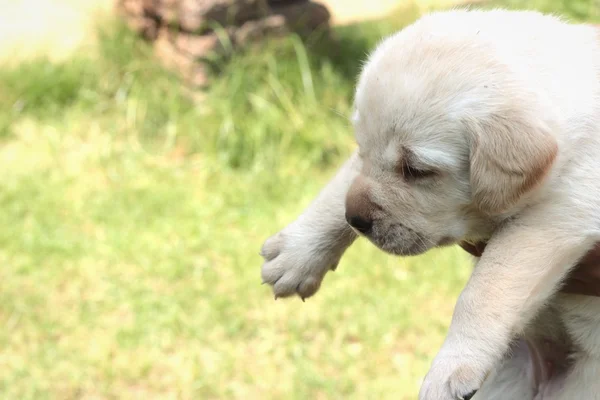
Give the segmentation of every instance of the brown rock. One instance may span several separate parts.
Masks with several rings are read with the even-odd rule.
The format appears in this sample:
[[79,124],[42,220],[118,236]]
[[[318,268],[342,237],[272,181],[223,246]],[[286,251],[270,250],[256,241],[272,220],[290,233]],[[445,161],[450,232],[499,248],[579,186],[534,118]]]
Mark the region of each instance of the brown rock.
[[179,16],[179,8],[180,0],[145,0],[148,1],[152,1],[154,4],[151,11],[164,23],[169,24],[177,24]]
[[[136,0],[141,2],[142,3],[145,10],[152,10],[158,7],[160,3],[166,2],[169,0]],[[174,0],[174,2],[178,2],[180,0]]]
[[284,17],[279,15],[274,15],[255,21],[248,21],[239,28],[234,31],[233,36],[233,42],[237,45],[243,46],[249,42],[262,39],[268,36],[279,36],[288,32]]
[[271,6],[272,14],[283,16],[289,28],[301,34],[308,34],[320,28],[327,27],[330,19],[331,15],[327,8],[323,5],[319,3],[306,0],[302,0],[287,4],[274,4]]
[[122,0],[117,3],[121,11],[130,16],[144,16],[144,6],[142,0]]
[[158,31],[158,21],[157,21],[146,14],[144,7],[144,0],[119,0],[116,4],[117,12],[123,15],[128,27],[148,40],[152,40],[156,39]]
[[126,20],[128,27],[142,36],[146,39],[152,41],[156,39],[158,35],[159,28],[156,20],[148,17],[142,16],[129,16]]
[[[283,17],[286,24],[294,31],[307,34],[322,26],[327,26],[331,16],[329,12],[325,6],[308,0],[270,0],[267,5],[267,0],[118,0],[118,8],[129,19],[133,19],[130,26],[147,37],[155,36],[155,26],[161,26],[168,25],[179,28],[184,31],[195,33],[226,27],[227,29],[270,16],[278,15]],[[262,30],[252,26],[244,28],[256,33]],[[270,20],[266,23],[272,28],[280,23]],[[149,23],[150,19],[156,20],[155,24]],[[240,37],[245,37],[247,33],[241,33]],[[278,32],[279,28],[270,30]]]
[[324,5],[307,0],[117,0],[117,10],[125,16],[128,25],[146,38],[155,41],[154,48],[157,57],[164,67],[177,72],[189,86],[206,86],[208,82],[208,60],[211,54],[225,54],[235,48],[242,47],[250,42],[263,39],[269,36],[279,36],[293,30],[301,34],[308,34],[319,28],[328,26],[330,14]]
[[[179,51],[196,59],[205,57],[213,53],[224,54],[230,46],[242,46],[254,41],[266,38],[268,36],[279,36],[289,32],[285,23],[285,19],[281,16],[277,15],[273,15],[259,20],[248,21],[238,28],[230,27],[222,32],[228,37],[224,38],[215,32],[211,32],[201,35],[184,32],[179,33],[175,37],[170,39]],[[223,40],[228,40],[230,43],[223,43]]]
[[223,26],[234,25],[239,25],[248,20],[260,18],[267,15],[269,10],[266,0],[180,0],[179,9],[179,24],[182,29],[191,32],[196,32],[213,28],[215,24]]
[[208,83],[208,72],[206,66],[193,57],[179,51],[167,34],[162,30],[159,34],[154,46],[155,54],[165,68],[176,71],[184,80],[192,86],[206,86]]
[[201,58],[206,56],[213,52],[220,53],[224,51],[224,47],[221,42],[221,38],[216,33],[212,32],[202,35],[197,35],[184,32],[180,32],[174,40],[175,47],[181,52],[195,59]]

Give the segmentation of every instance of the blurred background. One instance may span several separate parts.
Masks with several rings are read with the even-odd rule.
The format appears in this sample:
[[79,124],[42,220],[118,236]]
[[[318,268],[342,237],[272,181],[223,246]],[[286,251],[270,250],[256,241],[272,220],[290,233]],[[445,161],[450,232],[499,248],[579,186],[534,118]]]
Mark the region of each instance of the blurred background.
[[[415,399],[421,381],[446,332],[455,301],[470,272],[469,258],[454,248],[405,259],[386,256],[361,239],[350,250],[335,273],[329,273],[319,294],[303,303],[298,298],[274,301],[269,287],[261,286],[259,250],[264,239],[293,221],[355,147],[348,119],[356,76],[363,60],[382,37],[404,27],[426,11],[455,5],[452,0],[329,0],[312,7],[317,23],[300,19],[289,25],[307,1],[269,1],[267,11],[256,12],[260,0],[222,1],[226,9],[213,8],[207,0],[123,0],[116,6],[113,0],[0,0],[0,399]],[[504,0],[478,2],[477,7],[504,7],[553,11],[579,21],[597,21],[599,6],[592,0]]]

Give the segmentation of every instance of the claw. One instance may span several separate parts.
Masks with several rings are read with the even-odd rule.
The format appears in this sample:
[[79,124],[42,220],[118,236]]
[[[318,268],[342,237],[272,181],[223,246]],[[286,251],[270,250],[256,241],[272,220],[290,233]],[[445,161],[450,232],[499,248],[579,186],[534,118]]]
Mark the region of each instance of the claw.
[[301,296],[300,297],[303,303],[304,301],[305,303],[305,298]]
[[276,295],[274,295],[274,300],[277,300],[278,298],[278,296]]
[[262,281],[261,285],[263,285],[267,283],[266,281]]

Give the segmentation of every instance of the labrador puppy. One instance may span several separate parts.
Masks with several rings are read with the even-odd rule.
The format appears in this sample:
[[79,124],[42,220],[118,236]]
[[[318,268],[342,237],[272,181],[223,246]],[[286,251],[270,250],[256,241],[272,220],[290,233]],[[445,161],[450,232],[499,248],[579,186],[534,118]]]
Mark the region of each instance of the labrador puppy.
[[316,293],[326,273],[335,267],[345,251],[360,234],[388,253],[403,256],[419,255],[435,247],[483,242],[487,244],[458,300],[446,339],[425,377],[419,396],[420,400],[452,400],[466,398],[544,400],[600,399],[600,298],[558,293],[565,278],[600,238],[600,36],[594,27],[572,24],[537,12],[455,10],[430,14],[382,42],[369,57],[357,84],[353,119],[358,149],[302,215],[263,244],[263,280],[272,285],[276,298],[298,294],[303,299]]

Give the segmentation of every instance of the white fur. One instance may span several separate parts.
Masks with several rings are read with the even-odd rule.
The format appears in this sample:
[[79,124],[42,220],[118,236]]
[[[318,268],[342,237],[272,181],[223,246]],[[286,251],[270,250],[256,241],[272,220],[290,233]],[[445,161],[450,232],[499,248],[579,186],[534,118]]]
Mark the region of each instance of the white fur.
[[[373,228],[366,237],[383,250],[400,255],[418,254],[437,246],[452,244],[462,240],[485,240],[489,243],[457,303],[449,333],[422,386],[420,400],[455,400],[479,388],[476,399],[568,400],[600,398],[600,299],[555,294],[568,272],[600,237],[600,49],[595,28],[568,24],[556,18],[532,12],[454,11],[430,14],[382,42],[368,59],[357,86],[353,119],[359,149],[299,219],[265,242],[262,278],[274,287],[275,296],[299,294],[302,298],[315,294],[324,276],[357,237],[344,220],[345,207],[373,218]],[[574,362],[567,375],[532,391],[526,370],[527,356],[509,353],[513,339],[547,334],[550,330],[568,335]],[[399,172],[399,165],[409,159],[413,168],[436,171],[434,176],[411,181]]]

